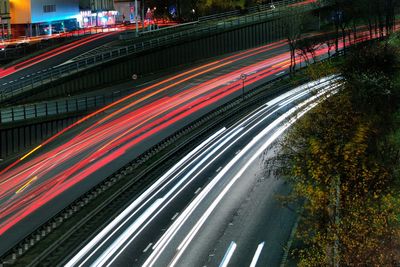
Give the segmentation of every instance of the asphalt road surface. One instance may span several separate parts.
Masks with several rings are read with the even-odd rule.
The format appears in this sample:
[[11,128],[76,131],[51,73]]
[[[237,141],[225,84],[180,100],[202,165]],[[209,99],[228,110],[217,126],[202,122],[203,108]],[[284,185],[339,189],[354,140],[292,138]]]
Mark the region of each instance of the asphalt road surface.
[[[280,41],[268,45],[236,53],[180,72],[174,75],[131,89],[133,93],[93,113],[55,135],[1,171],[0,178],[0,255],[31,232],[84,193],[142,153],[174,132],[219,106],[242,94],[242,85],[241,74],[246,74],[245,91],[251,91],[254,87],[285,73],[288,69],[290,62],[288,49],[285,41]],[[316,54],[322,56],[327,53],[327,48],[321,48]]]
[[[324,97],[333,94],[339,85],[337,77],[325,79],[299,87],[271,100],[229,128],[222,128],[189,153],[135,200],[84,247],[78,249],[76,254],[65,266],[225,266],[229,263],[233,266],[250,266],[253,261],[261,266],[278,266],[284,252],[282,246],[287,240],[296,215],[288,209],[281,206],[275,198],[278,194],[286,194],[289,188],[279,179],[265,179],[262,172],[263,159],[270,154],[264,152],[273,145],[275,140],[300,117],[317,104]],[[263,245],[256,258],[257,247]],[[225,246],[230,247],[225,254]],[[232,246],[237,253],[232,253]]]
[[3,85],[11,81],[14,81],[35,73],[39,71],[43,71],[63,63],[91,50],[115,40],[118,40],[119,31],[111,31],[109,32],[100,33],[84,37],[77,40],[36,56],[30,58],[26,60],[5,68],[0,68],[0,85]]

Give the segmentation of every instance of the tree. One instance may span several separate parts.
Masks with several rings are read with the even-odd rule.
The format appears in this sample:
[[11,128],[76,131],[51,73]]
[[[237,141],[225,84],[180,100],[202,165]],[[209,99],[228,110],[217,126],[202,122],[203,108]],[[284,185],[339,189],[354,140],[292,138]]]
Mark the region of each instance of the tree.
[[[388,169],[375,158],[370,156],[369,150],[374,150],[376,135],[375,127],[352,107],[351,98],[343,91],[336,96],[328,99],[300,121],[293,130],[289,132],[282,145],[283,152],[279,157],[279,166],[294,166],[278,170],[278,174],[284,174],[293,185],[293,191],[291,199],[305,200],[303,217],[298,231],[298,236],[307,246],[298,251],[300,258],[300,266],[334,266],[339,262],[346,266],[355,266],[360,263],[379,263],[400,262],[400,255],[396,248],[400,245],[399,222],[397,215],[400,211],[400,206],[396,206],[389,201],[394,193],[389,189],[393,178]],[[382,256],[382,251],[388,252]]]
[[310,55],[313,61],[313,62],[317,62],[316,53],[321,47],[325,42],[325,39],[328,37],[325,35],[317,35],[315,36],[308,37],[298,40],[296,50],[297,48],[298,53],[304,60],[307,64],[308,66],[311,62],[309,57]]
[[275,174],[283,176],[292,184],[293,192],[285,201],[295,201],[302,204],[304,209],[296,236],[305,244],[295,252],[299,259],[299,266],[398,266],[400,262],[400,157],[400,68],[400,50],[393,45],[400,43],[393,35],[390,40],[381,44],[372,43],[368,46],[358,46],[344,62],[342,69],[346,82],[337,94],[327,99],[299,120],[295,126],[290,130],[280,145],[276,158],[266,162],[266,169],[275,168]]
[[303,33],[305,33],[308,25],[309,25],[312,18],[311,14],[300,11],[296,9],[292,9],[282,21],[282,26],[284,30],[288,43],[290,50],[290,72],[295,72],[296,66],[296,50],[298,47],[298,43],[301,39]]

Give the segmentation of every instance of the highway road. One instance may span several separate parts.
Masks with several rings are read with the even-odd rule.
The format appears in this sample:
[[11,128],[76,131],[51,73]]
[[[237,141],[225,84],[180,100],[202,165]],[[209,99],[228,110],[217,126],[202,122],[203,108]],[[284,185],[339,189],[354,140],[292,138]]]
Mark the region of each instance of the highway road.
[[[67,262],[66,266],[226,266],[230,262],[234,266],[257,266],[279,266],[283,251],[282,245],[287,241],[295,216],[291,211],[280,206],[275,198],[277,194],[287,194],[288,187],[279,179],[264,179],[262,172],[262,163],[265,156],[264,152],[273,145],[276,139],[299,118],[324,98],[336,93],[340,79],[333,76],[328,78],[301,86],[272,99],[233,125],[219,130],[188,154],[162,176],[113,220],[83,248],[78,248],[76,255]],[[225,254],[225,246],[229,248]],[[231,252],[233,257],[228,257]]]
[[118,40],[118,35],[121,31],[116,29],[115,31],[104,32],[83,37],[77,40],[53,49],[39,55],[30,58],[26,60],[4,68],[0,68],[0,85],[12,81],[17,80],[37,72],[42,71],[61,64],[84,53],[115,40]]
[[[256,86],[284,74],[288,69],[290,63],[288,49],[285,41],[280,41],[268,45],[244,51],[220,58],[132,89],[131,94],[85,117],[44,142],[0,172],[0,255],[13,245],[87,191],[139,155],[177,130],[219,106],[241,95],[242,87],[241,73],[247,75],[245,91],[251,90]],[[322,48],[316,53],[321,56],[327,53],[327,48]]]

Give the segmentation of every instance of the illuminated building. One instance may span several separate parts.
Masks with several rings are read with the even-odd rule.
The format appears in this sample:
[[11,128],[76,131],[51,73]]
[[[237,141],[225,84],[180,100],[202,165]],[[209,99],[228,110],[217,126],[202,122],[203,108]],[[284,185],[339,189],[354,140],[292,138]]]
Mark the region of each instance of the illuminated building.
[[[118,23],[123,23],[127,22],[134,23],[135,21],[135,14],[134,10],[135,6],[135,2],[132,0],[115,0],[114,4],[115,8],[118,12],[117,18],[116,19]],[[138,1],[138,7],[141,7],[141,1]]]
[[10,17],[10,5],[9,0],[0,0],[0,25],[1,23],[0,29],[1,33],[0,35],[0,39],[4,39],[9,38],[11,34]]
[[77,18],[79,14],[79,0],[10,0],[10,5],[12,30],[14,36],[34,36],[42,34],[50,34],[64,31],[74,29],[77,27]]
[[101,26],[114,25],[116,17],[118,13],[114,8],[114,0],[80,0],[80,16],[77,18],[81,28],[82,27]]

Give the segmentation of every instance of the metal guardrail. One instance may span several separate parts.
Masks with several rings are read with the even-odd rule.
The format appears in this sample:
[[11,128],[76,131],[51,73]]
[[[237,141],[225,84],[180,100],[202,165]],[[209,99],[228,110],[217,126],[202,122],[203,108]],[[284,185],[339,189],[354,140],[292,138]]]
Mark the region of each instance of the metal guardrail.
[[246,9],[240,10],[234,10],[227,12],[214,14],[200,17],[197,19],[201,22],[219,19],[223,18],[227,18],[235,16],[238,16],[242,14],[247,14],[259,12],[264,12],[270,10],[274,8],[279,8],[293,4],[295,4],[300,2],[303,0],[282,0],[280,1],[275,1],[272,7],[272,4],[265,4],[254,6],[252,6]]
[[[224,19],[228,18],[242,15],[242,12],[247,15],[250,13],[263,12],[267,11],[271,9],[271,4],[265,4],[263,5],[259,5],[250,7],[244,10],[234,10],[226,12],[220,13],[204,16],[198,17],[197,21],[190,22],[176,25],[149,31],[143,31],[139,32],[139,36],[147,36],[156,35],[162,33],[162,34],[182,29],[188,26],[198,25],[198,24],[219,19]],[[300,2],[301,0],[282,0],[280,1],[276,1],[274,5],[276,7],[280,7]],[[122,36],[127,35],[136,37],[136,33],[134,32],[121,33]],[[120,39],[126,39],[129,37],[124,37]]]
[[[207,25],[166,35],[153,39],[122,47],[115,48],[97,55],[93,55],[81,60],[61,65],[45,70],[40,71],[36,73],[28,75],[17,80],[2,84],[0,90],[0,102],[4,101],[15,96],[40,86],[45,85],[57,80],[71,75],[88,68],[119,58],[147,50],[156,48],[173,43],[184,38],[192,37],[197,35],[210,34],[214,32],[226,30],[245,24],[252,23],[281,16],[287,14],[288,10],[285,8],[276,8],[265,12],[261,12],[232,19],[219,22],[212,25]],[[311,5],[303,5],[301,11],[313,10],[317,7]],[[298,0],[286,0],[282,6],[298,3]],[[331,2],[327,0],[323,3]]]
[[[125,90],[115,91],[101,95],[97,95],[64,99],[46,102],[23,105],[0,109],[0,124],[12,123],[32,119],[38,119],[51,116],[64,115],[80,112],[89,112],[105,106],[133,92],[130,88]],[[339,50],[338,52],[333,51],[331,57],[343,55],[343,51]],[[319,60],[323,61],[327,59],[327,56],[320,56]],[[301,68],[301,64],[296,67]]]
[[31,104],[0,109],[0,124],[12,123],[25,120],[41,118],[52,116],[63,115],[71,113],[90,111],[111,103],[118,99],[131,93],[131,90],[125,90],[123,91],[116,91],[107,94],[64,99],[53,101]]
[[174,32],[178,30],[184,30],[186,27],[191,26],[195,26],[200,23],[198,22],[200,21],[194,21],[192,22],[184,23],[166,27],[160,28],[155,30],[147,31],[143,31],[139,32],[139,35],[140,37],[145,36],[149,36],[161,34],[169,34]]
[[240,10],[234,10],[232,11],[221,13],[210,15],[199,17],[198,20],[200,22],[208,21],[218,19],[225,18],[233,16],[237,16],[240,15]]
[[168,34],[176,32],[182,30],[184,30],[189,27],[198,25],[200,21],[194,21],[192,22],[184,23],[166,27],[159,28],[154,30],[145,30],[145,29],[138,32],[138,36],[135,30],[124,32],[120,34],[119,39],[122,40],[134,40],[138,38],[139,37],[149,37]]
[[[52,45],[58,44],[65,41],[65,39],[71,38],[75,38],[92,35],[105,32],[116,31],[116,28],[97,27],[87,29],[86,28],[74,30],[69,32],[61,33],[54,33],[52,37],[57,36],[56,38],[50,38],[50,37],[35,41],[32,41],[30,45],[26,47],[21,47],[8,50],[0,51],[0,59],[8,60],[9,59],[16,59],[21,58],[21,56],[27,55],[36,52],[37,48],[42,49]],[[19,42],[24,43],[29,39],[23,38],[13,39],[14,42]]]

